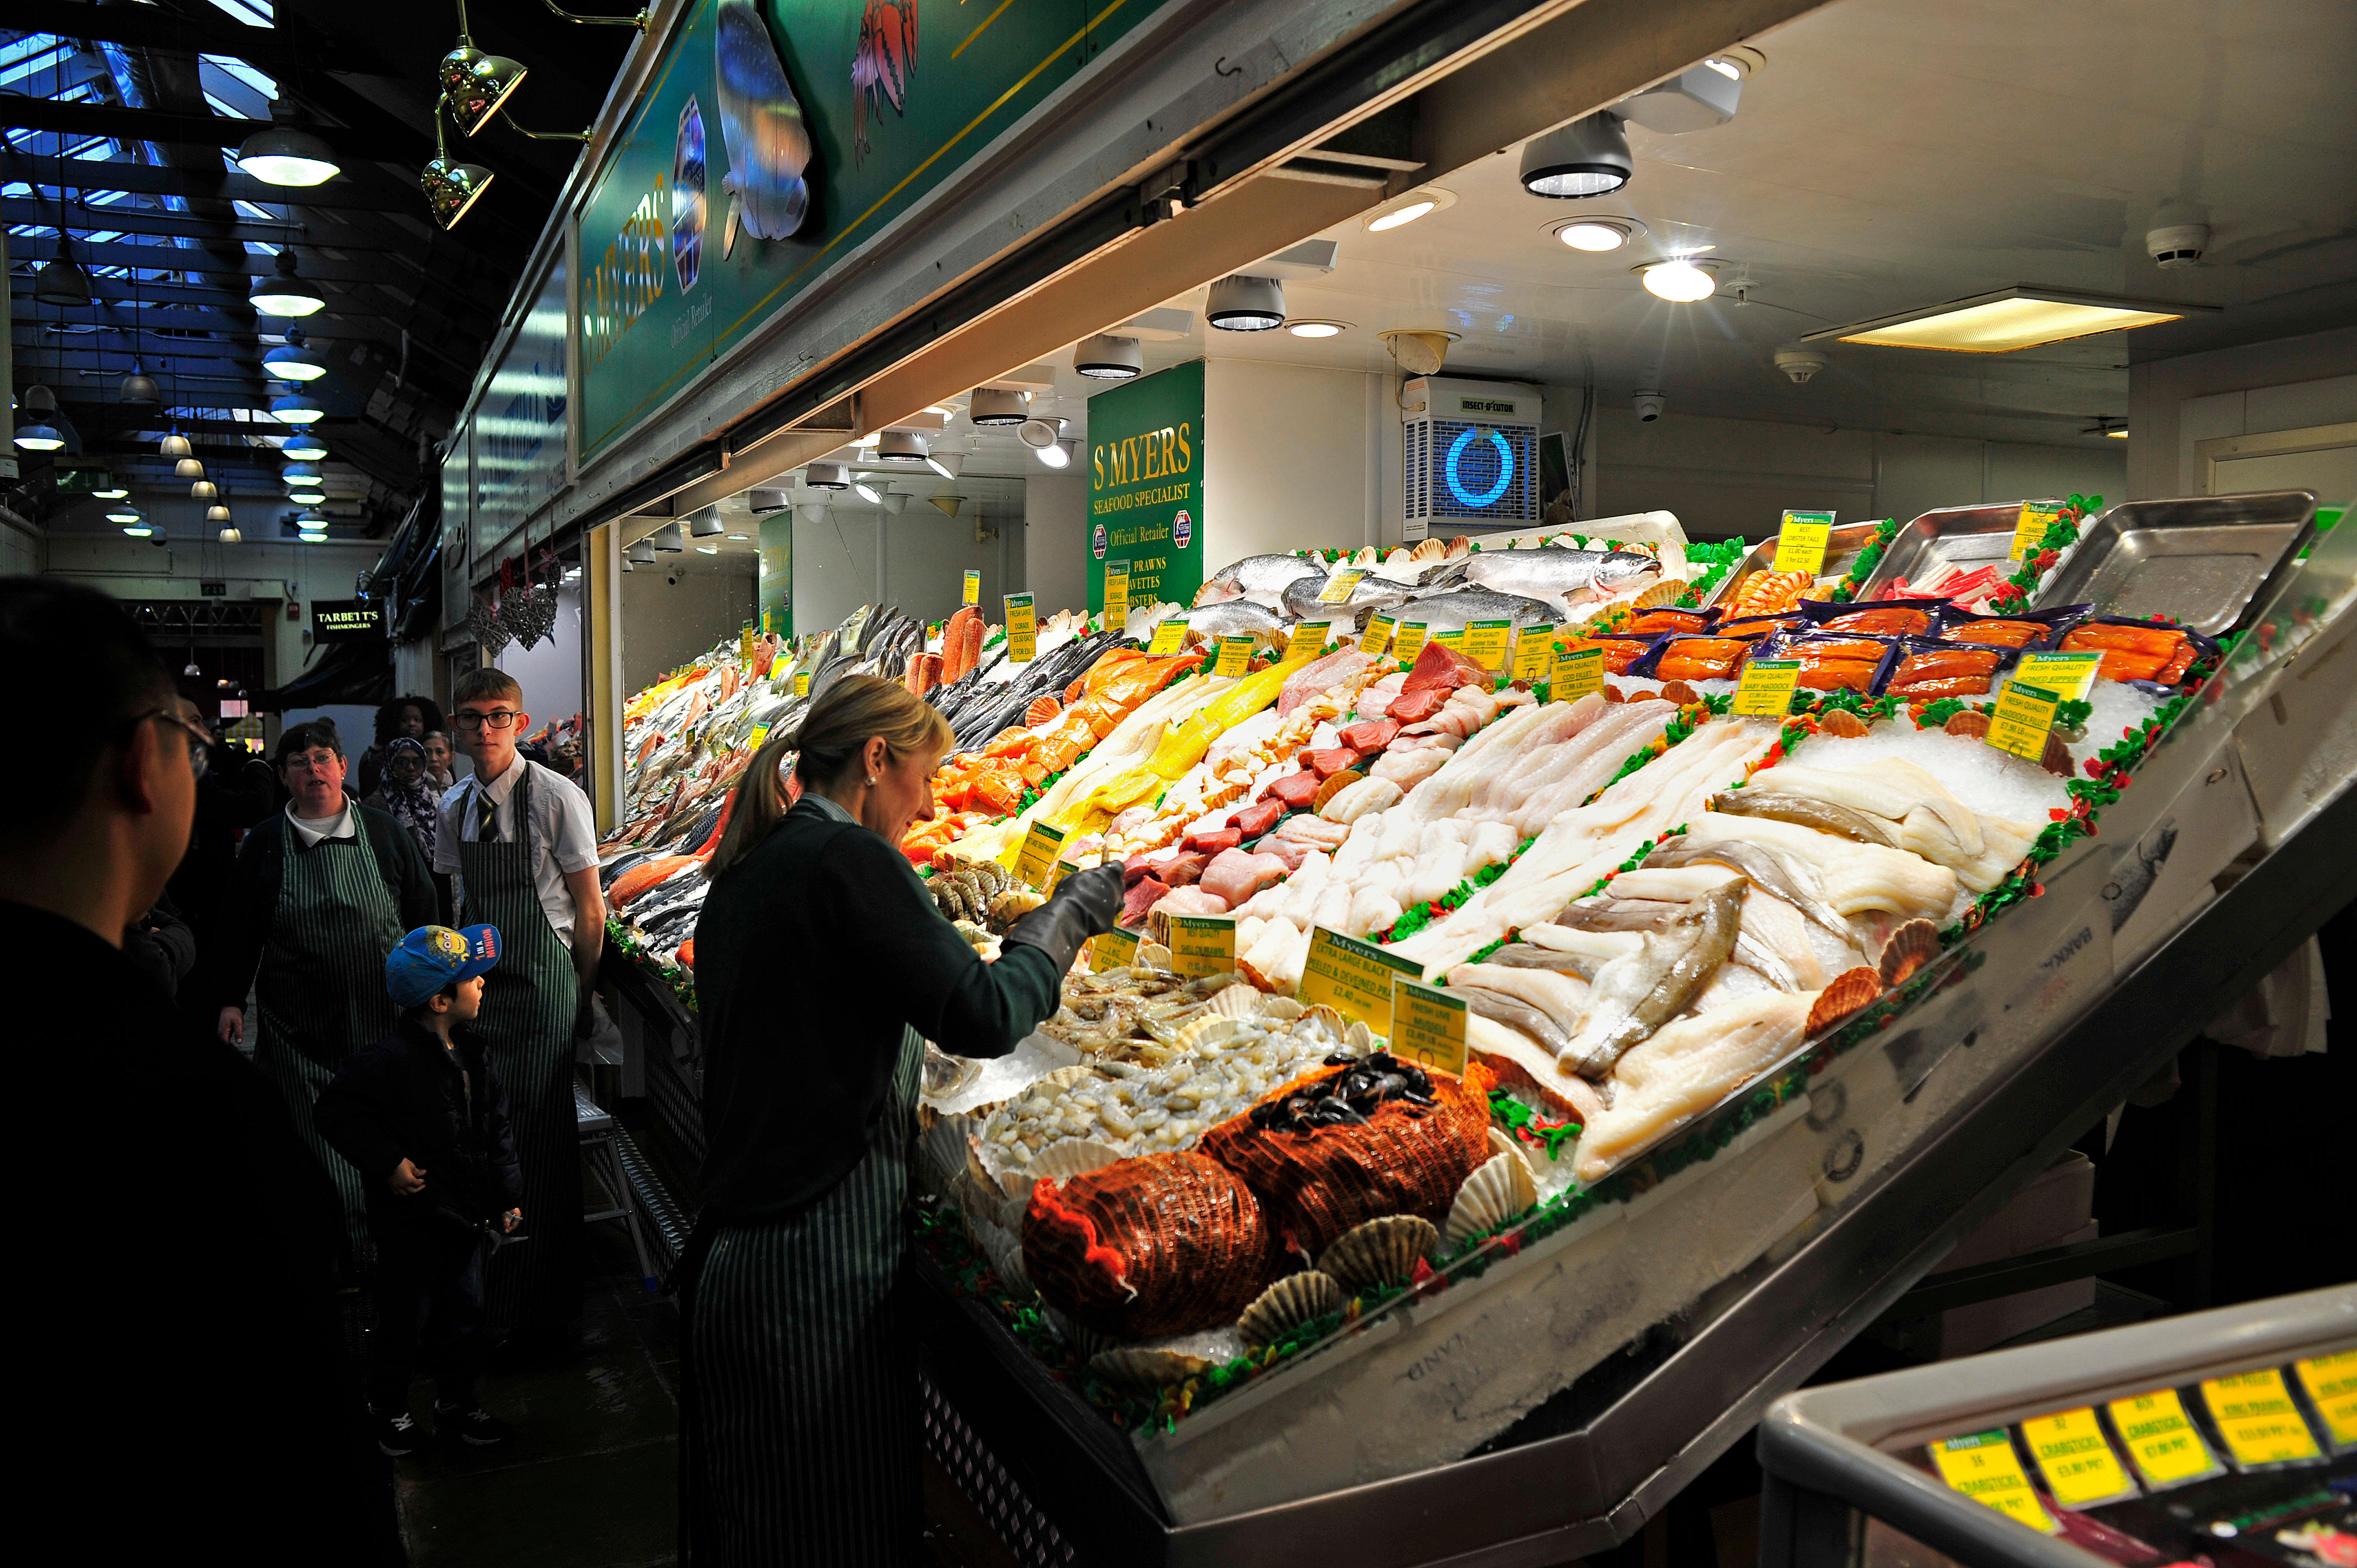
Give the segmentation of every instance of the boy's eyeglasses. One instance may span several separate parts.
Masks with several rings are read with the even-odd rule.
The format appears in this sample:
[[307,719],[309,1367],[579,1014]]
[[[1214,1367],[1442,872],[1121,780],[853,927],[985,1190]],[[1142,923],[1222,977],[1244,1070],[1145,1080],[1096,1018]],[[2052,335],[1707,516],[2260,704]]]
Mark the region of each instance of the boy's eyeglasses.
[[504,730],[512,726],[523,715],[516,711],[498,710],[480,714],[462,710],[455,714],[457,724],[462,728],[472,729],[487,727],[493,730]]

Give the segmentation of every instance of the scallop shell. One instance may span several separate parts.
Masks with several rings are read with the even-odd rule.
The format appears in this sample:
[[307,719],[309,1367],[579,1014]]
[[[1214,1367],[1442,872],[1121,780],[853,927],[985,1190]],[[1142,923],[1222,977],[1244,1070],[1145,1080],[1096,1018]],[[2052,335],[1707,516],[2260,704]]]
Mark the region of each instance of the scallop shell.
[[1845,709],[1836,709],[1823,715],[1818,724],[1818,733],[1822,736],[1840,737],[1862,737],[1868,733],[1868,726],[1861,717]]
[[1238,1320],[1237,1328],[1247,1346],[1256,1349],[1273,1343],[1292,1328],[1314,1318],[1341,1310],[1345,1297],[1338,1282],[1324,1273],[1310,1269],[1278,1280],[1251,1304]]
[[981,1238],[985,1255],[993,1270],[1012,1293],[1019,1296],[1029,1294],[1033,1288],[1028,1273],[1019,1231],[1010,1233],[1000,1228],[991,1228]]
[[1367,776],[1359,770],[1347,768],[1337,771],[1321,783],[1313,799],[1311,805],[1311,811],[1321,812],[1328,802],[1342,789],[1363,779]]
[[1294,998],[1278,996],[1263,996],[1260,1009],[1262,1016],[1275,1022],[1287,1022],[1299,1019],[1307,1012],[1306,1006]]
[[1142,970],[1152,970],[1168,972],[1172,971],[1172,951],[1166,944],[1142,940],[1133,957],[1131,967]]
[[1266,999],[1248,985],[1229,985],[1214,994],[1205,1005],[1205,1015],[1238,1019],[1246,1019],[1260,1016],[1265,1013]]
[[1538,1202],[1534,1180],[1528,1165],[1518,1154],[1511,1151],[1491,1156],[1461,1184],[1443,1231],[1448,1245],[1452,1251],[1477,1235],[1513,1219]]
[[1346,1036],[1348,1025],[1342,1015],[1329,1004],[1311,1004],[1306,1009],[1302,1022],[1306,1024],[1314,1023],[1329,1032],[1338,1039]]
[[1026,709],[1023,722],[1028,726],[1035,728],[1049,724],[1061,712],[1061,703],[1053,696],[1044,695],[1034,700]]
[[1872,1004],[1882,991],[1879,974],[1875,970],[1858,966],[1837,975],[1819,994],[1809,1014],[1803,1033],[1813,1037]]
[[1206,1359],[1172,1350],[1118,1345],[1092,1355],[1088,1363],[1090,1370],[1106,1380],[1143,1387],[1160,1387],[1183,1382],[1210,1369],[1213,1364]]
[[1501,1154],[1511,1154],[1527,1165],[1528,1161],[1512,1135],[1492,1123],[1488,1129],[1488,1144],[1493,1156]]
[[2075,768],[2068,746],[2061,736],[2050,730],[2041,758],[2041,765],[2046,771],[2066,779],[2074,777]]
[[[981,1157],[980,1151],[974,1141],[968,1140],[964,1165],[964,1179],[978,1198],[995,1207],[997,1202],[1013,1195],[1009,1188],[994,1177]],[[1023,1190],[1028,1193],[1028,1182],[1023,1184]]]
[[1318,1260],[1318,1268],[1356,1294],[1408,1279],[1417,1261],[1430,1253],[1440,1240],[1438,1228],[1418,1215],[1393,1215],[1369,1220],[1341,1234]]
[[967,1171],[973,1154],[972,1135],[979,1127],[973,1117],[960,1114],[942,1117],[924,1133],[921,1145],[928,1175],[936,1185],[936,1189],[946,1194],[960,1175]]
[[1676,578],[1665,578],[1636,594],[1631,602],[1635,608],[1645,609],[1674,605],[1686,590],[1688,585],[1684,580]]
[[1352,1020],[1343,1034],[1344,1047],[1353,1055],[1363,1057],[1370,1055],[1376,1048],[1377,1039],[1371,1028],[1363,1020]]
[[1448,553],[1447,542],[1437,537],[1427,537],[1413,546],[1408,553],[1410,561],[1419,563],[1443,559]]
[[1124,1158],[1120,1151],[1094,1139],[1067,1138],[1047,1145],[1033,1156],[1027,1168],[1033,1177],[1055,1180],[1059,1185],[1072,1176],[1103,1167]]
[[1114,1348],[1117,1342],[1110,1337],[1070,1317],[1050,1304],[1042,1307],[1043,1315],[1060,1337],[1085,1361],[1101,1352]]
[[1028,1193],[1006,1198],[998,1211],[997,1222],[1011,1232],[1019,1236],[1022,1230],[1024,1219],[1031,1201]]
[[1928,920],[1918,918],[1900,926],[1887,941],[1879,956],[1878,968],[1884,985],[1894,988],[1905,983],[1939,954],[1940,945],[1936,928]]
[[1951,715],[1943,725],[1944,733],[1971,739],[1984,739],[1988,732],[1991,722],[1987,714],[1970,710],[1965,710]]
[[1690,705],[1702,700],[1700,695],[1693,686],[1681,680],[1673,680],[1663,684],[1658,693],[1659,699],[1673,703],[1681,706]]
[[1215,1014],[1195,1020],[1179,1030],[1175,1042],[1181,1048],[1201,1050],[1227,1044],[1256,1032],[1241,1018]]

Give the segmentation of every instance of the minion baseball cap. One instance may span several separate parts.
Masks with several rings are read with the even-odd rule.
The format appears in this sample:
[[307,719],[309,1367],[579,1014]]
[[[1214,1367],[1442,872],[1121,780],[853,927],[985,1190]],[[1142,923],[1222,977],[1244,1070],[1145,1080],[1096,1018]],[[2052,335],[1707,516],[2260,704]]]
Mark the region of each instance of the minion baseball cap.
[[404,1009],[422,1004],[450,984],[483,974],[499,961],[500,937],[496,929],[486,924],[459,929],[430,925],[409,931],[386,959],[386,981],[392,999]]

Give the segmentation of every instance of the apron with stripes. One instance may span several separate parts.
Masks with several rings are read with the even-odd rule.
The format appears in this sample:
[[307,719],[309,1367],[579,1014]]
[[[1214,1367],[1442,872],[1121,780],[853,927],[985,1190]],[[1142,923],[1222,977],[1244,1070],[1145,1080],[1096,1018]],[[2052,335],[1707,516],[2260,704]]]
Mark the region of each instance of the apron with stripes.
[[285,839],[279,894],[256,975],[256,1064],[279,1090],[300,1134],[330,1176],[342,1201],[346,1234],[356,1259],[367,1240],[366,1182],[314,1129],[313,1108],[318,1096],[351,1054],[391,1035],[399,1015],[385,986],[384,960],[405,934],[394,893],[387,885],[363,824],[355,813],[351,838],[323,840],[307,849],[290,825],[278,824]]
[[907,1246],[907,1156],[913,1139],[923,1041],[909,1029],[866,1157],[832,1192],[792,1219],[722,1225],[689,1292],[683,1349],[686,1363],[682,1429],[685,1547],[696,1568],[789,1564],[904,1564],[916,1557],[921,1526],[920,1414],[913,1346],[893,1304]]
[[[499,1248],[488,1264],[485,1317],[493,1330],[561,1326],[577,1315],[579,1291],[576,1256],[583,1209],[577,1114],[573,1095],[574,1034],[580,989],[570,950],[549,922],[539,900],[534,873],[538,851],[531,811],[532,766],[528,762],[508,801],[511,842],[460,842],[466,922],[493,925],[500,934],[500,961],[487,972],[481,1012],[472,1027],[505,1086],[523,1191],[522,1231],[530,1243]],[[470,791],[467,810],[477,811],[477,796]]]

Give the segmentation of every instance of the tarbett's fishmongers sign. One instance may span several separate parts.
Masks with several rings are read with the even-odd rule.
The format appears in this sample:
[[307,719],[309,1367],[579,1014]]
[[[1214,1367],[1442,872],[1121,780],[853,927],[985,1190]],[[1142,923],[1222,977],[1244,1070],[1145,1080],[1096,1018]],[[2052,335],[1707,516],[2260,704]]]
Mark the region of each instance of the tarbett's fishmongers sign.
[[1189,606],[1202,580],[1202,362],[1193,361],[1135,381],[1090,398],[1090,510],[1089,607],[1092,614],[1103,610],[1104,568],[1107,559],[1129,561],[1128,603],[1134,607],[1165,600]]

